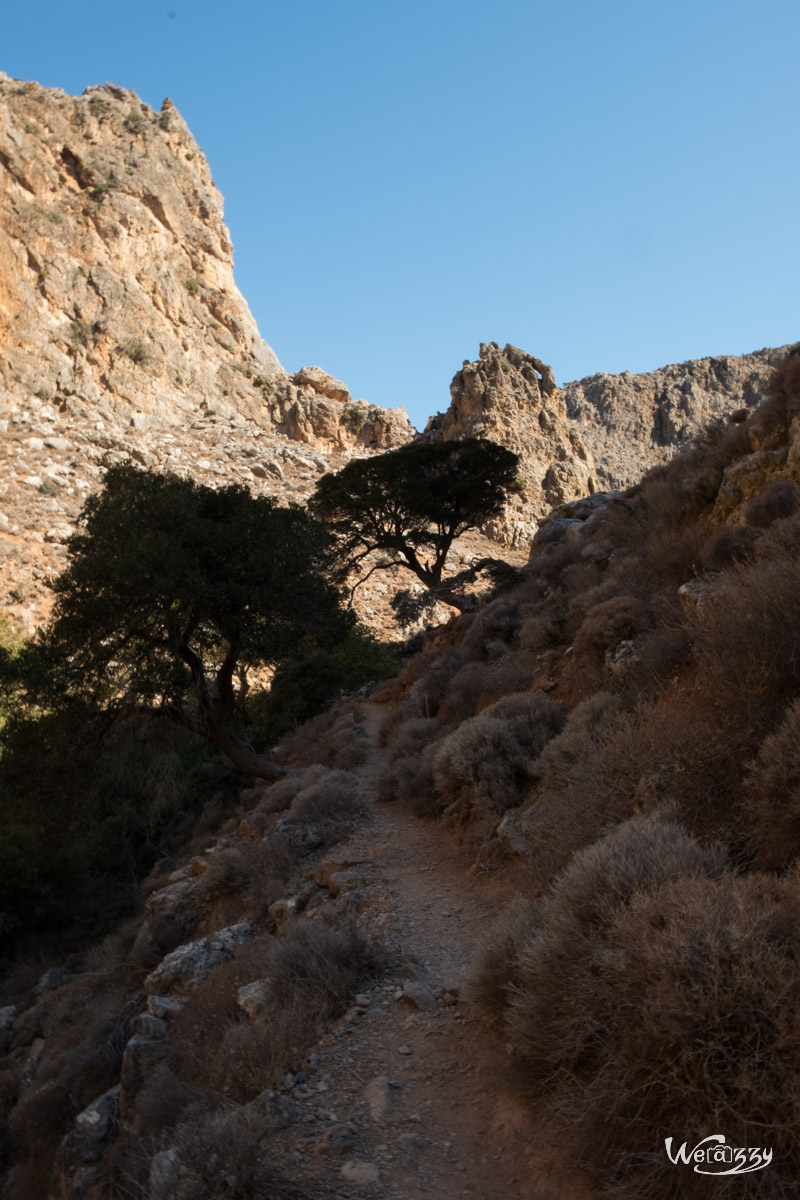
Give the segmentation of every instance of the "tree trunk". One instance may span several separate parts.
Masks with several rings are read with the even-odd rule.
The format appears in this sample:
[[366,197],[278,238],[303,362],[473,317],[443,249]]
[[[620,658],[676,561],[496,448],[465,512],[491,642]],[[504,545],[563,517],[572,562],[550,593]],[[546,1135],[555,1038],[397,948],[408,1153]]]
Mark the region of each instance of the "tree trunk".
[[477,600],[474,596],[468,595],[461,595],[445,590],[434,592],[436,600],[453,607],[461,613],[475,611],[478,606]]
[[258,754],[226,726],[218,723],[209,723],[207,736],[211,742],[227,756],[238,770],[246,774],[273,782],[284,777],[287,773],[286,769]]

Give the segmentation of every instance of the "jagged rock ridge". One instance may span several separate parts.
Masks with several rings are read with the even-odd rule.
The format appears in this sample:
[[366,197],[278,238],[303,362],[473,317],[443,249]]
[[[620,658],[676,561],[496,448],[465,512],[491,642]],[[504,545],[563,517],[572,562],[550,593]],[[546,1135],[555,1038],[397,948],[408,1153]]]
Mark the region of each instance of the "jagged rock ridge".
[[634,483],[645,470],[670,458],[677,448],[691,440],[708,422],[739,408],[755,409],[765,398],[770,371],[786,353],[788,346],[776,349],[764,349],[747,355],[711,357],[668,366],[649,373],[609,375],[603,373],[565,384],[562,390],[568,416],[593,454],[598,479],[604,488],[620,488]]
[[593,459],[579,433],[569,424],[564,400],[557,388],[551,368],[537,358],[509,344],[502,351],[497,343],[481,344],[479,360],[465,363],[450,384],[451,404],[446,412],[430,419],[423,437],[432,441],[482,435],[504,445],[520,456],[521,494],[510,502],[504,515],[485,530],[490,536],[515,547],[529,541],[537,521],[556,505],[596,490]]

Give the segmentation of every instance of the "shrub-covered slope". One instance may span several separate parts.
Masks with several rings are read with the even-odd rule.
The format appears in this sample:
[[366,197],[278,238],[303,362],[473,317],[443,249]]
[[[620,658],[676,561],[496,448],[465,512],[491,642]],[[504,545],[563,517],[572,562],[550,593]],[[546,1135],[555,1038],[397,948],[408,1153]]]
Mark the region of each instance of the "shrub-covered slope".
[[522,866],[520,895],[476,953],[475,992],[512,1044],[530,1086],[569,1125],[576,1154],[611,1196],[706,1196],[710,1180],[667,1160],[665,1138],[694,1145],[709,1134],[722,1132],[733,1146],[772,1146],[774,1162],[762,1172],[713,1180],[714,1194],[789,1196],[800,1172],[795,1132],[800,1115],[800,921],[797,863],[800,850],[800,356],[791,353],[775,371],[768,400],[754,413],[711,426],[689,449],[626,491],[562,506],[539,530],[522,584],[433,636],[397,681],[385,685],[383,796],[471,831],[481,866],[510,857]]

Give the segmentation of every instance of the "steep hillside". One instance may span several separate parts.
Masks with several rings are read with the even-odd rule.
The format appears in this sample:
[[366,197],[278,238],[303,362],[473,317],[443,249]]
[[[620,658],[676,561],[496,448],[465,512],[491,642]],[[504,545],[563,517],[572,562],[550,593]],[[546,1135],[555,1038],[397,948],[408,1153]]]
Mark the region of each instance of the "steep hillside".
[[710,1158],[714,1196],[777,1200],[794,1195],[798,1174],[800,945],[798,751],[800,697],[800,355],[780,364],[765,404],[748,418],[722,426],[620,495],[546,522],[521,583],[431,634],[400,676],[363,698],[344,701],[286,738],[276,756],[290,769],[285,779],[210,800],[181,850],[158,863],[143,888],[141,911],[98,947],[13,968],[0,1010],[0,1093],[7,1126],[1,1142],[9,1200],[91,1200],[140,1194],[152,1200],[221,1200],[226,1196],[374,1198],[418,1193],[455,1200],[475,1189],[484,1200],[706,1198],[709,1178],[668,1154],[668,1145],[693,1147],[715,1131],[731,1152],[746,1146],[748,1173],[721,1174],[734,1159]]

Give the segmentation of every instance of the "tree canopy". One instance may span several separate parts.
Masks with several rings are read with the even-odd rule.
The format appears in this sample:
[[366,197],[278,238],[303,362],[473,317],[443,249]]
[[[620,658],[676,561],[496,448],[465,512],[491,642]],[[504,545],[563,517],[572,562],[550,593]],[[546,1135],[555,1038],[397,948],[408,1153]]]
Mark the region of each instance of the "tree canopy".
[[382,559],[372,570],[401,566],[409,570],[437,597],[458,608],[466,607],[465,599],[453,591],[466,575],[444,579],[447,557],[454,539],[499,514],[509,492],[515,489],[519,459],[510,451],[490,441],[471,439],[424,444],[413,443],[382,455],[350,461],[339,473],[322,476],[311,502],[312,509],[319,514],[335,538],[343,571],[359,570],[364,559],[373,552],[382,552]]
[[352,621],[330,581],[329,537],[323,527],[300,507],[279,507],[268,497],[255,498],[240,485],[216,490],[186,480],[119,465],[107,472],[104,489],[87,501],[82,517],[83,531],[71,538],[69,567],[55,584],[56,600],[53,619],[41,645],[52,668],[52,687],[106,708],[135,709],[167,717],[211,741],[245,773],[276,778],[281,769],[253,751],[231,727],[236,701],[236,675],[248,666],[277,663],[295,650],[299,639],[324,642],[341,638]]

